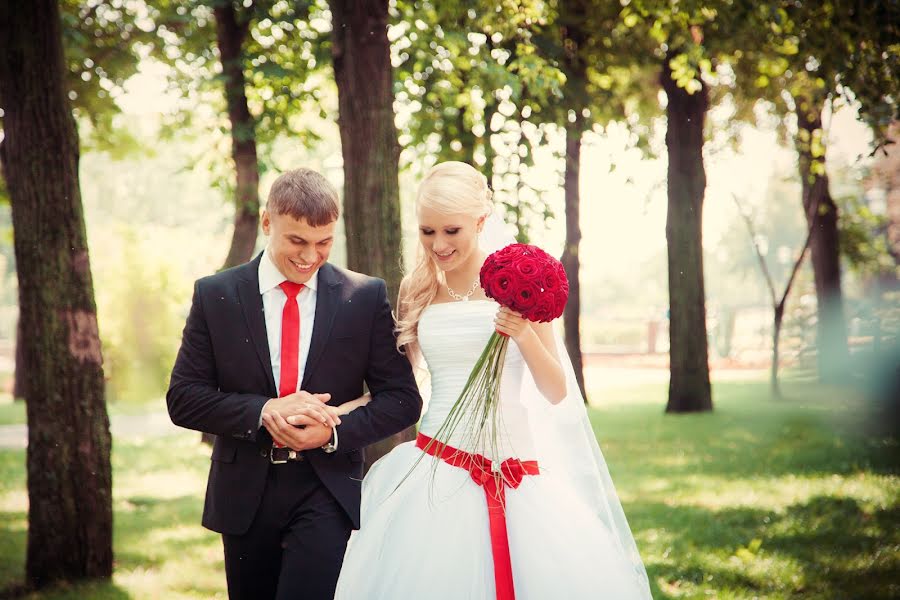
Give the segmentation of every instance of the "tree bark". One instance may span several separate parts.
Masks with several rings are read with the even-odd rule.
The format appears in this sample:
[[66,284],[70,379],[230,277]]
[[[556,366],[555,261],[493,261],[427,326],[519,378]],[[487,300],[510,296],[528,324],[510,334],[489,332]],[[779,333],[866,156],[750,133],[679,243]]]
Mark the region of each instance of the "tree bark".
[[485,131],[480,141],[484,152],[485,159],[484,174],[492,191],[494,190],[494,160],[496,153],[492,146],[492,132],[490,127],[490,123],[494,115],[497,111],[497,104],[493,97],[492,93],[486,95],[486,104],[484,112],[484,117]]
[[772,354],[770,372],[770,392],[773,398],[781,400],[782,396],[778,377],[779,363],[780,359],[779,354],[780,335],[782,326],[784,311],[784,303],[775,306],[773,312]]
[[812,229],[810,245],[817,300],[817,366],[820,380],[824,382],[839,382],[846,376],[849,362],[849,351],[842,295],[838,227],[838,209],[830,194],[828,177],[825,171],[825,145],[821,119],[822,103],[803,98],[795,98],[798,122],[798,134],[797,145],[802,191],[802,201],[808,224]]
[[[231,126],[232,154],[236,172],[235,207],[234,227],[230,247],[222,269],[230,268],[247,262],[252,258],[255,248],[259,225],[259,171],[255,135],[255,122],[249,111],[245,88],[246,83],[243,71],[243,43],[248,33],[248,25],[246,21],[239,22],[231,1],[215,7],[217,41],[223,72],[228,115]],[[214,443],[215,435],[203,432],[201,440],[210,445]]]
[[669,394],[666,412],[692,412],[713,410],[709,374],[702,250],[702,212],[706,181],[702,152],[704,141],[703,132],[705,115],[708,108],[708,92],[705,85],[697,92],[690,94],[674,82],[667,58],[662,71],[661,82],[668,98],[666,143],[668,151],[668,207],[666,228],[670,309],[670,375]]
[[561,259],[569,284],[569,297],[563,313],[564,321],[565,344],[575,372],[576,379],[582,395],[586,403],[588,398],[584,381],[580,329],[580,262],[579,249],[582,236],[580,226],[580,186],[579,182],[581,141],[584,120],[579,112],[574,123],[569,123],[566,128],[566,157],[564,183],[566,230],[565,246]]
[[25,397],[24,385],[27,370],[24,363],[23,347],[21,343],[23,338],[22,327],[22,320],[18,318],[16,329],[14,377],[13,388],[13,397],[15,401],[23,401]]
[[40,588],[55,581],[91,577],[110,577],[112,568],[111,440],[105,402],[101,349],[78,176],[79,150],[76,128],[64,87],[64,63],[59,8],[55,0],[35,0],[21,3],[0,2],[0,100],[5,111],[2,161],[11,199],[22,330],[28,333],[20,341],[28,373],[25,384],[28,425],[27,475],[29,502],[26,577],[29,585]]
[[[332,59],[339,97],[339,121],[344,169],[344,191],[343,206],[348,264],[350,269],[381,277],[386,281],[391,299],[397,297],[402,274],[401,255],[401,229],[398,167],[400,151],[394,120],[390,44],[387,36],[388,0],[329,0],[332,17]],[[400,442],[413,439],[416,432],[411,428],[367,449],[366,468]]]
[[[584,47],[588,38],[585,28],[587,9],[586,3],[580,0],[568,0],[560,4],[560,19],[564,58],[562,62],[566,76],[564,118],[566,134],[566,147],[564,185],[566,230],[565,246],[561,259],[569,284],[569,297],[563,313],[564,321],[565,345],[575,373],[577,383],[586,404],[588,399],[584,380],[580,330],[580,260],[579,249],[582,236],[580,226],[580,165],[582,136],[587,126],[583,112],[589,100],[587,90],[587,64],[584,58]],[[574,112],[574,121],[568,117]]]
[[234,229],[230,248],[222,269],[245,263],[251,259],[255,248],[259,225],[259,173],[255,134],[255,122],[249,110],[245,90],[245,79],[243,69],[243,43],[248,32],[248,23],[244,21],[239,22],[231,1],[215,8],[217,40],[223,71],[228,114],[231,125],[232,145],[232,155],[236,170],[235,212]]

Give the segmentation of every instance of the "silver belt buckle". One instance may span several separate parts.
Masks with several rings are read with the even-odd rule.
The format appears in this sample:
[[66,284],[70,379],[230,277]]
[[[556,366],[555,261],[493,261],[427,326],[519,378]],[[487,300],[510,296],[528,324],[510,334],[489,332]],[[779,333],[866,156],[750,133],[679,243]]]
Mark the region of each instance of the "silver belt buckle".
[[280,460],[276,460],[274,454],[275,456],[275,450],[278,448],[272,447],[269,452],[269,455],[271,464],[285,464],[288,462],[287,459]]

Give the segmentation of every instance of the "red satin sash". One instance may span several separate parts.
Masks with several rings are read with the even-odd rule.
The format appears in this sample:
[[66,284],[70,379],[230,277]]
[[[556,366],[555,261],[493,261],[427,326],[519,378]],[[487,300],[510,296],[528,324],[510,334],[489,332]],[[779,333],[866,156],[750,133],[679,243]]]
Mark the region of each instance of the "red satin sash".
[[539,467],[537,461],[522,461],[511,457],[498,465],[482,455],[468,453],[442,444],[419,432],[417,439],[417,447],[453,466],[467,470],[474,482],[484,489],[488,510],[497,600],[514,600],[515,596],[505,513],[505,487],[516,489],[526,475],[539,475]]

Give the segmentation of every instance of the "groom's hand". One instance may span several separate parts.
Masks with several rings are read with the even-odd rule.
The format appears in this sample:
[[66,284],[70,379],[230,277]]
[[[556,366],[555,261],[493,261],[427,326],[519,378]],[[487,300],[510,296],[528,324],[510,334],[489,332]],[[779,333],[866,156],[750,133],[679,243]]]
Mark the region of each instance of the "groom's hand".
[[279,413],[273,411],[263,415],[263,424],[276,442],[297,451],[312,449],[321,447],[330,441],[333,431],[331,427],[304,415],[295,415],[297,426],[289,424]]
[[[286,420],[294,416],[308,417],[313,423],[317,422],[328,427],[338,426],[341,422],[336,409],[325,404],[331,399],[330,394],[312,394],[302,390],[283,397],[269,400],[264,406],[262,414],[264,424],[267,414],[277,413]],[[306,425],[306,423],[298,423],[298,425]]]

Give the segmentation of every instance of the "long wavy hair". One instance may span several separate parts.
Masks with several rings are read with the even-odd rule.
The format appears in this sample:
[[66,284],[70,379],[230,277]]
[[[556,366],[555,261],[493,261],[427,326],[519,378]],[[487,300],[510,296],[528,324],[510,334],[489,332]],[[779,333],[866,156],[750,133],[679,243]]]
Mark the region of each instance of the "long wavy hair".
[[[485,176],[469,164],[456,161],[448,161],[437,164],[428,171],[420,184],[416,199],[416,210],[426,207],[445,214],[465,214],[477,218],[491,214],[493,207],[491,200],[492,194]],[[397,321],[397,346],[400,351],[418,349],[417,327],[422,312],[434,299],[445,277],[431,257],[419,243],[414,268],[406,274],[401,282]]]

